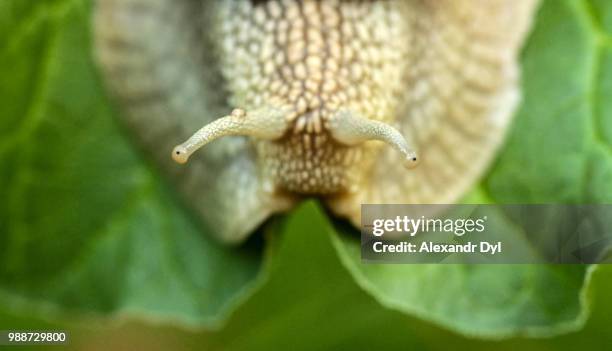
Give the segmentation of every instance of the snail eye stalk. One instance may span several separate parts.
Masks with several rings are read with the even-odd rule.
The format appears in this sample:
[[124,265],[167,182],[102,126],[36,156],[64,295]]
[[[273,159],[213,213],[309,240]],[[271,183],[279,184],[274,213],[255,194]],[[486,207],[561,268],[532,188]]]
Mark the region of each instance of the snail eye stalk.
[[288,123],[285,117],[287,112],[280,109],[266,107],[247,112],[241,109],[234,109],[230,115],[219,118],[201,128],[186,141],[173,149],[172,156],[175,161],[182,164],[186,163],[191,155],[196,151],[205,145],[223,136],[250,136],[262,139],[275,139],[279,138],[284,134],[288,127]]
[[410,148],[406,140],[398,130],[391,126],[383,122],[368,119],[358,115],[350,111],[342,110],[337,113],[329,120],[328,125],[332,137],[337,141],[344,144],[351,145],[362,143],[366,141],[375,140],[381,141],[389,145],[402,154],[404,161],[404,166],[410,169],[418,165],[419,159],[415,151]]

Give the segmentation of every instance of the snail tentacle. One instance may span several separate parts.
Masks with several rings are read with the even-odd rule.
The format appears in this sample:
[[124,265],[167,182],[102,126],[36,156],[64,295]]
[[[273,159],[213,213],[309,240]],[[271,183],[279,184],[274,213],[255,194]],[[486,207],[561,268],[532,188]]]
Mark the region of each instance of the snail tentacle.
[[279,138],[284,134],[288,127],[288,123],[285,117],[287,112],[281,109],[266,107],[247,112],[242,109],[234,109],[230,115],[219,118],[201,128],[186,141],[173,149],[172,156],[175,161],[182,164],[187,162],[189,157],[196,151],[205,145],[223,136],[250,136],[262,139],[272,140]]
[[403,155],[405,162],[405,167],[412,168],[418,164],[418,158],[416,152],[409,147],[408,143],[402,134],[396,129],[390,125],[380,121],[367,119],[351,111],[341,110],[334,115],[329,121],[328,127],[334,139],[339,142],[344,144],[351,145],[359,144],[367,141],[374,140],[385,142]]

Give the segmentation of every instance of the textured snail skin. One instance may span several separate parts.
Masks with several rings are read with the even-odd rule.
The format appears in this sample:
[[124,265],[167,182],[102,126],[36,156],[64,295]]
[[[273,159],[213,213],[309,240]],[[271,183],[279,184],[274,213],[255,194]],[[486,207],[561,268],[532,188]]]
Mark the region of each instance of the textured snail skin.
[[[292,1],[98,0],[95,11],[96,55],[110,90],[122,107],[124,119],[144,149],[149,152],[222,242],[239,243],[271,214],[289,210],[305,197],[319,197],[332,212],[359,225],[361,203],[453,203],[482,173],[500,144],[519,99],[517,56],[536,9],[537,0]],[[175,164],[170,156],[183,163],[197,147],[224,135],[193,154],[186,165]],[[418,152],[418,167],[411,169],[402,166],[417,161],[413,149]],[[188,141],[174,148],[207,124]]]

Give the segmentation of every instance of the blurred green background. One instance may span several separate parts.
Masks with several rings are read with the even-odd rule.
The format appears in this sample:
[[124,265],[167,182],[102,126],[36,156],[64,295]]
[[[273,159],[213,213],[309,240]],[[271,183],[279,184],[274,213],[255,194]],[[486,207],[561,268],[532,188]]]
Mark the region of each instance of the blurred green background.
[[[344,225],[332,222],[315,202],[308,202],[286,217],[276,219],[240,249],[223,248],[211,240],[175,197],[172,190],[131,143],[117,122],[117,112],[103,89],[91,55],[91,0],[0,0],[0,247],[0,329],[68,329],[72,334],[71,350],[134,349],[166,350],[195,349],[240,350],[267,349],[397,349],[546,350],[609,349],[612,342],[609,324],[612,313],[612,266],[433,266],[361,265],[356,237]],[[536,203],[611,203],[612,191],[612,3],[606,0],[544,0],[522,58],[525,97],[506,144],[490,171],[467,197],[465,202]]]

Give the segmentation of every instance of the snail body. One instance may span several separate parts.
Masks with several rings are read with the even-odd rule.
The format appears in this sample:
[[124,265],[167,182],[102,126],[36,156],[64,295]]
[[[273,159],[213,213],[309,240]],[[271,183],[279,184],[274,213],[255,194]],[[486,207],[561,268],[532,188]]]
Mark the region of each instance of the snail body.
[[[289,1],[98,0],[96,8],[96,53],[106,81],[122,107],[125,120],[141,144],[169,174],[190,203],[224,243],[239,243],[270,214],[289,210],[305,197],[319,197],[333,213],[359,224],[361,203],[452,203],[481,175],[500,143],[519,97],[517,55],[537,4],[534,0]],[[180,163],[190,162],[182,166],[171,163],[171,158]]]

